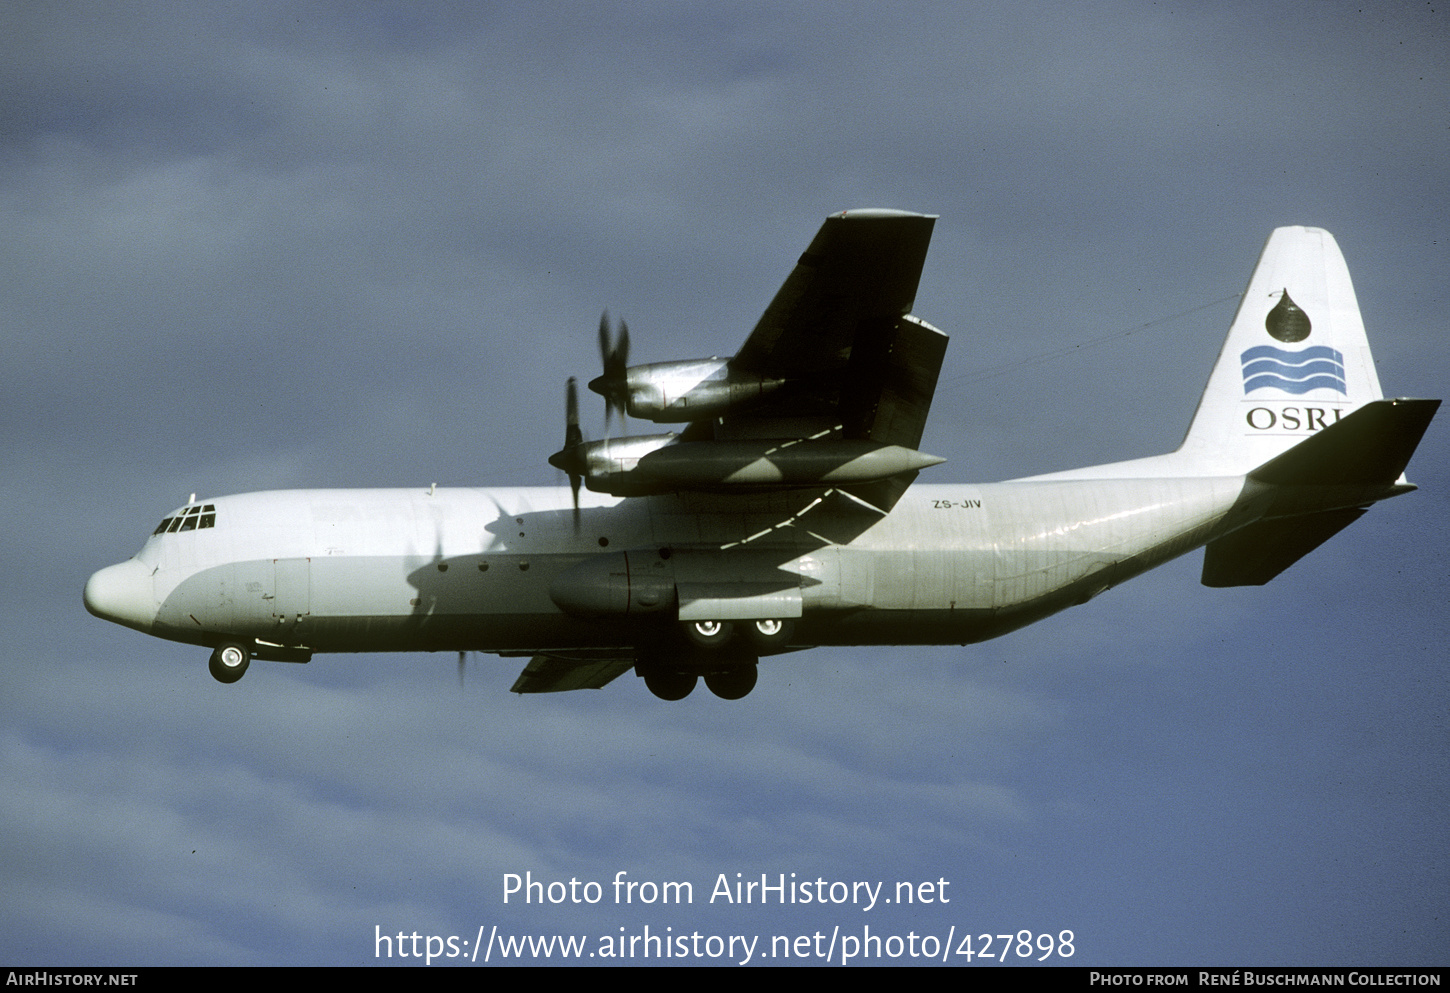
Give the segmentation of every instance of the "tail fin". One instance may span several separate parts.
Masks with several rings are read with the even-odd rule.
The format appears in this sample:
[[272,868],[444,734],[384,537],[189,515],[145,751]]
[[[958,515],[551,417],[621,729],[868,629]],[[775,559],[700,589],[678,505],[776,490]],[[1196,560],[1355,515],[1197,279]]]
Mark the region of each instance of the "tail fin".
[[1348,269],[1332,234],[1319,228],[1281,227],[1270,235],[1247,287],[1190,428],[1174,460],[1196,475],[1239,475],[1261,465],[1319,431],[1382,396]]

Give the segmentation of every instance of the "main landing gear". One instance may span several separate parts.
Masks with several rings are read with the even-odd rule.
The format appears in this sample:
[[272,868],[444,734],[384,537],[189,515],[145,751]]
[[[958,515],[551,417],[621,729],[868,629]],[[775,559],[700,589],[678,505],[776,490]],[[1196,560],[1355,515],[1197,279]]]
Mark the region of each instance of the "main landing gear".
[[758,675],[758,666],[753,661],[705,674],[704,679],[707,687],[718,697],[729,700],[741,699],[750,693],[756,684]]
[[250,653],[246,647],[237,643],[224,643],[216,648],[210,657],[209,669],[213,677],[220,682],[229,684],[237,681],[245,674],[250,662]]
[[758,657],[785,651],[794,632],[793,621],[780,619],[761,619],[741,622],[706,620],[680,622],[678,641],[641,650],[636,667],[651,693],[664,700],[680,700],[690,694],[702,675],[709,690],[720,698],[734,700],[748,696],[758,681]]
[[691,693],[695,686],[698,678],[697,673],[669,669],[658,663],[640,663],[641,673],[650,692],[660,699],[672,701],[683,699]]

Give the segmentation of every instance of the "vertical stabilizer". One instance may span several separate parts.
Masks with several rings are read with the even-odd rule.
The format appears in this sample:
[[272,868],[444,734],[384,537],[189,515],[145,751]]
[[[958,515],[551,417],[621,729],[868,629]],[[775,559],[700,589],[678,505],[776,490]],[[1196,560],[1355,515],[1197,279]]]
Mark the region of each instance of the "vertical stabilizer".
[[1316,227],[1282,227],[1271,233],[1253,273],[1187,435],[1175,458],[1185,470],[1210,475],[1246,473],[1382,395],[1347,266],[1332,234]]

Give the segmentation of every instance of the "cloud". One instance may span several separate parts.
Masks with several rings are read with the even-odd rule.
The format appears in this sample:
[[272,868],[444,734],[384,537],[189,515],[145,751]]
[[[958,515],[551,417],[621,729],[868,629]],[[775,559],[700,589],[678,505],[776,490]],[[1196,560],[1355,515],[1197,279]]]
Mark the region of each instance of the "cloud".
[[731,705],[702,693],[666,707],[628,675],[601,692],[522,699],[507,694],[520,660],[473,659],[460,693],[454,656],[323,656],[304,667],[259,662],[238,687],[213,683],[202,650],[153,641],[84,615],[79,590],[90,571],[127,556],[186,495],[296,486],[553,484],[565,378],[594,375],[599,311],[628,318],[640,362],[730,352],[748,331],[827,211],[875,204],[941,212],[916,310],[953,336],[925,447],[948,458],[931,481],[990,480],[1150,454],[1180,439],[1262,239],[1278,223],[1324,224],[1345,247],[1388,391],[1433,396],[1447,378],[1443,325],[1443,26],[1430,11],[1348,12],[1312,5],[1177,12],[1101,3],[1070,15],[1059,5],[715,8],[675,3],[618,7],[188,6],[169,11],[23,5],[6,10],[0,197],[5,454],[0,459],[8,648],[0,675],[4,951],[30,963],[348,963],[371,961],[374,928],[469,935],[479,923],[603,933],[644,923],[788,933],[859,918],[798,908],[520,906],[502,903],[502,875],[690,880],[703,895],[720,873],[953,881],[960,902],[877,912],[875,925],[1006,927],[1030,918],[1078,931],[1082,963],[1271,960],[1415,963],[1447,937],[1427,900],[1445,874],[1443,690],[1445,445],[1434,425],[1409,473],[1424,489],[1378,509],[1264,589],[1204,590],[1189,557],[1037,626],[977,647],[815,650],[770,660],[754,695]]

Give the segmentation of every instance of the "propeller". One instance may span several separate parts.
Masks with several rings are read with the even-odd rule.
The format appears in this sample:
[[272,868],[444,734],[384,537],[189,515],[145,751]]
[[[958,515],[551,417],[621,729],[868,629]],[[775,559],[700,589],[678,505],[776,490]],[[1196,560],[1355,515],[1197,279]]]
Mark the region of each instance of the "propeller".
[[589,389],[606,397],[606,431],[608,427],[611,413],[618,409],[622,422],[627,412],[628,387],[627,376],[629,349],[629,329],[624,321],[619,321],[617,337],[611,333],[609,317],[606,310],[601,317],[599,329],[599,344],[603,374],[589,383]]
[[573,517],[576,534],[580,526],[579,492],[583,477],[587,469],[582,450],[583,435],[579,425],[577,383],[575,377],[570,377],[567,382],[566,397],[566,432],[563,448],[549,457],[548,462],[556,468],[568,474],[573,498]]

